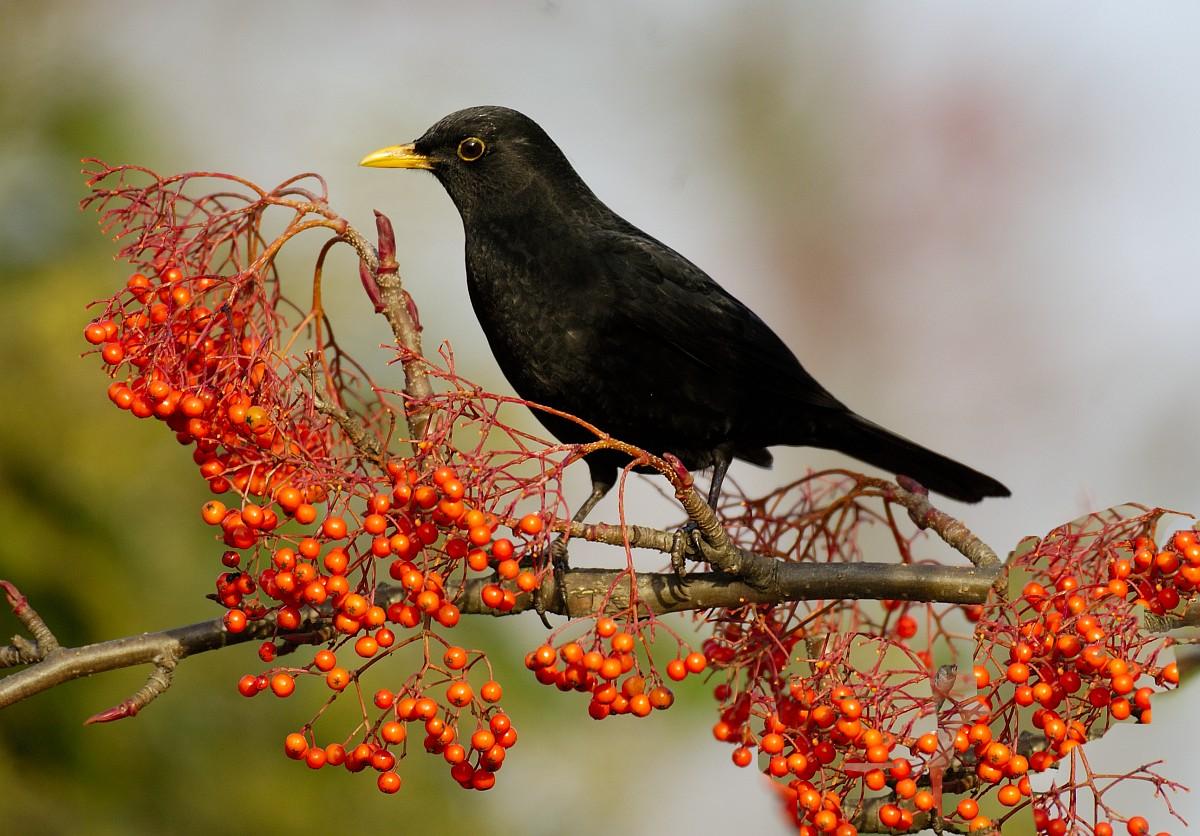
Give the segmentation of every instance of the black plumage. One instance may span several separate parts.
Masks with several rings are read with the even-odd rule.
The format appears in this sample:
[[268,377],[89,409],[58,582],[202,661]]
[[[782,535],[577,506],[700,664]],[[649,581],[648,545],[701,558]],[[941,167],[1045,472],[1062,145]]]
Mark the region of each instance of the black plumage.
[[[474,107],[446,116],[412,144],[381,149],[363,160],[363,165],[428,169],[441,182],[461,214],[465,231],[467,281],[472,304],[501,369],[519,396],[580,417],[618,438],[657,454],[672,452],[690,469],[715,467],[713,499],[731,457],[768,467],[772,445],[801,445],[834,449],[892,473],[904,475],[947,497],[970,502],[1010,493],[999,481],[898,436],[854,413],[822,387],[760,318],[680,254],[625,221],[595,197],[548,135],[528,117],[503,107]],[[594,491],[578,515],[584,516],[612,485],[623,458],[606,451],[589,457]],[[595,437],[572,422],[536,411],[545,427],[564,443],[587,442]]]

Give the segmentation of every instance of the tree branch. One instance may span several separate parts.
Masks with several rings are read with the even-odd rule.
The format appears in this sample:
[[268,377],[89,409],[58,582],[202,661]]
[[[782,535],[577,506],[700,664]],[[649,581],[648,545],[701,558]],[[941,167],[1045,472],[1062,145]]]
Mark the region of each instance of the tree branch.
[[[772,588],[757,588],[724,573],[699,573],[678,577],[671,573],[636,573],[639,609],[657,614],[797,600],[878,598],[972,604],[984,600],[997,573],[993,570],[937,566],[865,563],[847,564],[787,564],[776,561],[779,567]],[[92,674],[144,664],[156,665],[147,683],[138,693],[112,708],[94,715],[89,722],[101,722],[132,716],[166,689],[176,663],[188,656],[254,640],[295,638],[297,644],[310,643],[314,635],[327,636],[330,615],[312,612],[292,633],[279,633],[272,622],[258,621],[239,634],[229,633],[220,618],[171,629],[72,648],[56,647],[40,656],[14,653],[12,647],[0,651],[4,665],[30,664],[24,669],[0,680],[0,709],[62,683]],[[606,611],[619,612],[630,607],[628,573],[620,570],[578,569],[565,573],[565,609],[549,572],[542,588],[542,600],[550,604],[547,611],[575,618],[597,614],[603,602]],[[531,594],[521,595],[511,613],[485,609],[479,593],[488,579],[472,579],[455,601],[464,613],[500,615],[520,613],[533,607]],[[407,598],[403,587],[379,586],[373,600],[384,606]],[[18,614],[28,626],[28,606],[10,583],[0,583],[23,608]]]
[[[777,567],[770,586],[758,587],[722,572],[694,573],[680,577],[671,572],[635,574],[639,609],[658,615],[683,611],[734,608],[753,604],[808,600],[881,599],[967,604],[983,602],[998,573],[994,570],[938,566],[870,563],[791,564],[774,561]],[[600,614],[626,611],[632,604],[626,570],[574,569],[564,574],[566,612],[562,612],[559,596],[552,573],[548,573],[541,587],[541,600],[548,603],[545,611],[576,618]],[[500,614],[483,606],[478,593],[489,580],[477,579],[471,581],[457,603],[464,613]],[[532,607],[532,595],[520,595],[512,613]]]

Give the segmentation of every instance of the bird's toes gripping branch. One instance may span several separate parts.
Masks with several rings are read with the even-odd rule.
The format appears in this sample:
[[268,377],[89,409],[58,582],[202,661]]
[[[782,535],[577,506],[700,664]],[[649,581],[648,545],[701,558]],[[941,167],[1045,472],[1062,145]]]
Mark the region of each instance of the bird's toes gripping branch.
[[715,552],[715,547],[707,542],[698,524],[693,520],[685,524],[674,532],[670,555],[672,570],[681,583],[684,579],[687,559],[699,562],[710,563],[709,556]]
[[671,563],[676,576],[682,578],[687,559],[706,563],[724,572],[736,569],[740,553],[730,540],[715,510],[720,496],[720,489],[728,463],[727,456],[719,456],[707,500],[696,490],[692,476],[679,458],[667,452],[661,459],[667,467],[662,471],[672,482],[678,499],[690,520],[675,533],[671,549]]
[[695,562],[706,563],[718,568],[726,570],[730,568],[728,564],[731,557],[738,552],[727,539],[717,542],[710,540],[700,525],[693,520],[685,524],[675,531],[672,541],[670,556],[673,571],[681,581],[685,580],[686,561],[689,559]]

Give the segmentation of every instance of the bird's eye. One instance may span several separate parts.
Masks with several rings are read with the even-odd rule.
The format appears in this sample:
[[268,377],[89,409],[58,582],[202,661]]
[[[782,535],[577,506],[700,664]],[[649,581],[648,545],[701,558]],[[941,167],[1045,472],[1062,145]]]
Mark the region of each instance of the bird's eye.
[[457,152],[459,157],[463,160],[468,162],[472,162],[479,159],[485,152],[486,146],[483,140],[477,137],[470,137],[461,141],[458,146]]

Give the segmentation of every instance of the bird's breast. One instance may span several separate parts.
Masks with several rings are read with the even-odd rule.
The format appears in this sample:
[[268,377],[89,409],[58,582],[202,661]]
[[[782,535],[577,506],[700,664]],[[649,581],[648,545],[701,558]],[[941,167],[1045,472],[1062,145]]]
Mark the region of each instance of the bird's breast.
[[584,385],[594,364],[606,316],[606,295],[602,288],[589,287],[585,293],[580,288],[589,284],[586,265],[573,265],[570,258],[563,258],[563,248],[540,236],[521,235],[520,239],[468,241],[467,254],[468,288],[473,308],[502,371],[521,397],[561,408],[569,406],[560,402],[562,392]]

